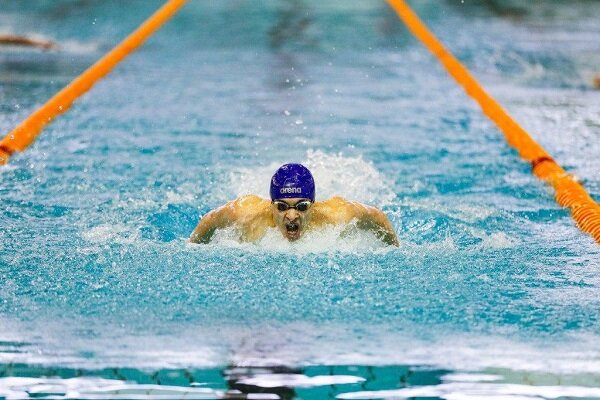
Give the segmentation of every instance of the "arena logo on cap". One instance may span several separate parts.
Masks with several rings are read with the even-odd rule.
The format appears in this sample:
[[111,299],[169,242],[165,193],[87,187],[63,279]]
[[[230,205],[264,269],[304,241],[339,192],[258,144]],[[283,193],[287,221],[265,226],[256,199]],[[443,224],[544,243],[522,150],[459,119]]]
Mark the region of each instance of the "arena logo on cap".
[[302,193],[302,189],[300,188],[289,187],[285,187],[280,189],[280,193],[283,194],[292,194],[290,193],[300,194]]

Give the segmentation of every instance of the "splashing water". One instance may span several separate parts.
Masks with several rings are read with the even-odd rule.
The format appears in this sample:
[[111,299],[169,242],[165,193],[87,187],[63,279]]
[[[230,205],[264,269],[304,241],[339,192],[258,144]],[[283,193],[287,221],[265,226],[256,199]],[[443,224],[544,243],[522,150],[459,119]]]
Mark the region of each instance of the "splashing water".
[[[375,168],[360,157],[346,157],[341,154],[328,154],[322,151],[307,151],[307,158],[301,162],[309,168],[314,177],[318,201],[335,196],[341,196],[351,200],[381,207],[390,204],[395,196],[390,187],[386,185],[383,177]],[[373,251],[385,251],[390,250],[375,235],[369,232],[360,231],[354,222],[347,226],[331,226],[306,232],[301,239],[294,243],[288,242],[276,228],[267,230],[266,235],[255,244],[243,244],[239,242],[239,233],[233,228],[218,231],[213,239],[212,246],[220,246],[233,247],[250,251],[275,251],[298,255],[323,252],[342,252],[361,253]],[[231,190],[230,199],[248,194],[256,194],[269,199],[268,187],[272,174],[283,162],[264,167],[250,168],[243,168],[236,172],[229,173],[229,182],[222,185]]]
[[[396,196],[381,174],[372,164],[365,161],[360,157],[348,157],[341,154],[328,154],[319,150],[308,150],[306,159],[299,161],[309,168],[314,177],[316,190],[316,201],[323,200],[336,196],[340,196],[352,200],[379,207],[391,204]],[[225,186],[232,188],[230,196],[235,197],[247,194],[256,194],[265,198],[269,198],[269,183],[274,172],[283,164],[294,160],[283,160],[264,167],[254,168],[242,168],[236,172],[231,172],[229,176],[230,181]]]

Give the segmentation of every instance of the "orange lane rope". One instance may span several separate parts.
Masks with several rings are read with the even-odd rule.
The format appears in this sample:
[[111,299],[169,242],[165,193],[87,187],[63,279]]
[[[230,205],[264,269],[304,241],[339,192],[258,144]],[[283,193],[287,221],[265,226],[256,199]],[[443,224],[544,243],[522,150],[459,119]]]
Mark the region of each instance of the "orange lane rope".
[[17,151],[22,151],[30,145],[42,131],[45,126],[57,116],[67,111],[75,100],[86,92],[99,80],[109,73],[118,63],[135,50],[179,10],[188,0],[168,0],[164,5],[145,21],[132,33],[120,43],[50,99],[42,106],[34,112],[0,141],[0,165],[6,164],[10,156]]
[[569,208],[575,221],[581,230],[593,236],[596,242],[600,243],[600,207],[579,183],[560,166],[553,159],[502,107],[495,99],[491,97],[469,72],[442,44],[412,10],[404,0],[386,0],[395,11],[413,35],[422,42],[446,69],[449,74],[462,86],[468,95],[478,102],[484,112],[499,128],[504,134],[508,143],[516,149],[521,157],[531,163],[533,174],[553,186],[556,194],[556,200],[561,206]]

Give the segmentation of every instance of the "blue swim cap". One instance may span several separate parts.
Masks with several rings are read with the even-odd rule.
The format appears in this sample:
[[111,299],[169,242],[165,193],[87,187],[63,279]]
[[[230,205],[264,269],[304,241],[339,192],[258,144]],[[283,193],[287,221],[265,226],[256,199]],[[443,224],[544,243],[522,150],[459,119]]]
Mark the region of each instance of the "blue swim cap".
[[283,198],[306,198],[314,202],[315,198],[315,186],[312,174],[306,167],[300,164],[292,163],[282,165],[275,173],[271,180],[270,191],[271,199],[275,200]]

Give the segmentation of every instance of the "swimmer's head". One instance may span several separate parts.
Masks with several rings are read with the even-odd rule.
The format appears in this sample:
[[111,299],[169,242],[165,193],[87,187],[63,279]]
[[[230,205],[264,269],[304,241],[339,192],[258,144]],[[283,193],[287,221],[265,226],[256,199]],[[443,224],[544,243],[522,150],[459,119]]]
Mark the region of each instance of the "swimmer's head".
[[301,164],[292,163],[282,165],[275,173],[271,179],[270,192],[271,200],[277,200],[287,198],[306,198],[313,202],[315,199],[315,186],[313,177],[310,171]]
[[315,189],[314,180],[309,170],[301,164],[285,164],[276,171],[271,180],[270,192],[272,202],[271,207],[275,223],[277,227],[288,240],[294,241],[300,238],[309,222],[315,197]]

